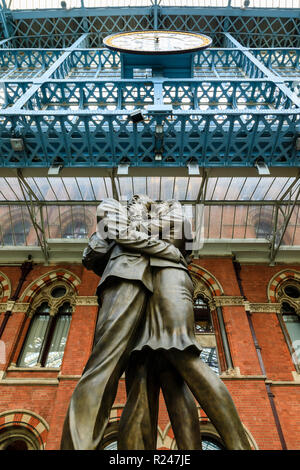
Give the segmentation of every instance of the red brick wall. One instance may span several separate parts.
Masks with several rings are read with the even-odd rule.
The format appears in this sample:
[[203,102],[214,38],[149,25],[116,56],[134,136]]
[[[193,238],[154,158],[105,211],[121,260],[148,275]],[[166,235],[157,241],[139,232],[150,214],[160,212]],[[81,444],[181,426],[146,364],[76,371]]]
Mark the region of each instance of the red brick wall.
[[[58,449],[64,418],[72,392],[91,352],[98,308],[94,305],[87,306],[77,305],[73,314],[63,361],[60,373],[47,371],[21,371],[6,368],[15,360],[25,337],[20,334],[25,315],[20,312],[12,314],[8,321],[2,339],[6,344],[7,362],[0,365],[5,374],[0,382],[0,413],[10,410],[23,409],[30,411],[42,417],[50,427],[46,440],[46,449]],[[238,368],[242,377],[224,378],[224,382],[230,391],[243,422],[260,449],[280,449],[281,447],[252,336],[244,307],[240,305],[223,307],[223,316],[234,367]],[[295,371],[276,313],[253,313],[251,317],[264,363],[267,379],[272,381],[271,387],[285,438],[289,449],[295,449],[300,447],[299,398],[300,385],[295,382],[291,371]],[[267,287],[272,276],[288,266],[270,266],[242,265],[241,276],[245,294],[250,302],[267,302]],[[205,258],[193,262],[211,273],[221,285],[226,296],[241,296],[231,258]],[[97,276],[78,265],[63,264],[56,267],[36,265],[29,274],[22,288],[21,295],[30,283],[49,271],[65,269],[75,274],[80,280],[78,296],[94,296],[98,282]],[[20,274],[20,267],[1,267],[1,270],[10,280],[13,294],[17,286]],[[58,379],[50,385],[29,383],[8,385],[8,380],[22,379],[26,380],[39,378]],[[124,379],[121,379],[115,403],[119,416],[126,398]],[[169,425],[169,418],[161,396],[159,424],[162,433]],[[299,270],[299,264],[288,268]],[[172,437],[172,430],[168,430],[168,436]],[[3,319],[3,313],[0,317],[0,325]]]

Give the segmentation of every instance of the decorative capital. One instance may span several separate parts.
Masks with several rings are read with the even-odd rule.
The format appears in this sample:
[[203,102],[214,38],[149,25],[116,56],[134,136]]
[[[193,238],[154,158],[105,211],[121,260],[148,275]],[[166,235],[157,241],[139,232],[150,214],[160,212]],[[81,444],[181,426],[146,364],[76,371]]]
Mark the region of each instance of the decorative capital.
[[280,313],[281,309],[281,304],[279,303],[255,303],[245,302],[245,308],[251,312],[252,313]]
[[30,307],[30,304],[28,303],[21,303],[15,302],[13,307],[12,311],[15,312],[27,313]]
[[230,306],[244,306],[244,298],[241,296],[214,296],[212,302],[215,307]]
[[82,306],[98,306],[98,297],[96,296],[77,296],[75,300],[75,305]]

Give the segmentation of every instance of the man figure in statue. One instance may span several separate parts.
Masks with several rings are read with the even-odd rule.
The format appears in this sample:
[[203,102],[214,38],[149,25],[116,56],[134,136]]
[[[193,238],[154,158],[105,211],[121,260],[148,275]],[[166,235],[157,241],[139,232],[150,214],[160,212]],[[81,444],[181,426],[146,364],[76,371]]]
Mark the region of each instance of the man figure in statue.
[[[175,231],[171,231],[167,240],[158,239],[162,232],[159,227],[158,236],[149,236],[148,223],[151,200],[146,196],[134,196],[128,204],[130,224],[119,203],[111,200],[103,201],[98,208],[99,219],[104,222],[106,237],[105,242],[96,236],[92,237],[83,259],[84,266],[102,276],[97,291],[101,304],[101,308],[96,330],[94,347],[81,378],[74,391],[65,421],[61,449],[84,449],[91,450],[99,448],[116,394],[119,378],[127,367],[127,381],[128,399],[120,423],[119,449],[155,449],[159,387],[162,387],[178,447],[182,449],[200,449],[201,445],[197,413],[192,392],[220,434],[227,449],[251,449],[232,400],[224,384],[199,357],[200,351],[194,333],[193,303],[192,299],[193,285],[189,275],[185,258],[185,241],[183,237],[177,239]],[[158,216],[173,209],[172,205],[156,206]],[[154,355],[160,366],[154,374],[151,365]],[[188,420],[182,427],[182,419]]]

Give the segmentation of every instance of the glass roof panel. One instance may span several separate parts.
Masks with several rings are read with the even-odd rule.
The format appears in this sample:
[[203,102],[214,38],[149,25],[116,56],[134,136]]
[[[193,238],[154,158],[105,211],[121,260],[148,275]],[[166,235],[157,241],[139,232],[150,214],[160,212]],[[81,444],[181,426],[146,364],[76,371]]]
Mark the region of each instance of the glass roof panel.
[[83,200],[95,200],[95,196],[92,185],[91,184],[90,178],[86,178],[80,177],[81,178],[76,178],[77,183]]
[[186,177],[176,177],[175,180],[173,199],[178,200],[186,200],[186,195],[188,187],[188,178]]
[[23,197],[21,189],[17,178],[0,178],[0,186],[1,200],[14,201],[20,199]]
[[41,177],[35,177],[34,180],[42,195],[44,200],[47,201],[56,201],[57,199],[51,187],[47,178]]
[[233,177],[229,185],[225,199],[228,200],[236,200],[238,197],[246,180],[246,178],[244,177]]
[[96,200],[101,200],[108,197],[112,197],[112,190],[111,179],[107,177],[106,178],[98,177],[100,178],[92,177],[90,179],[93,190]]
[[83,198],[77,183],[76,178],[70,177],[65,177],[61,179],[64,185],[70,200],[82,200]]
[[175,181],[176,178],[174,177],[164,177],[164,182],[161,186],[161,199],[164,200],[169,200],[173,198]]
[[[296,181],[296,177],[268,177],[208,177],[205,201],[273,201],[280,200],[284,195],[284,200],[289,200],[290,194],[288,190],[291,186],[291,195],[294,200],[300,185],[300,179]],[[26,181],[38,200],[49,202],[64,201],[91,201],[96,202],[108,197],[113,197],[111,177],[26,177]],[[202,177],[148,177],[144,176],[136,177],[121,176],[114,179],[121,200],[126,200],[134,194],[147,194],[155,200],[177,199],[183,201],[197,201],[201,187]],[[0,201],[22,201],[24,197],[17,177],[0,177]]]

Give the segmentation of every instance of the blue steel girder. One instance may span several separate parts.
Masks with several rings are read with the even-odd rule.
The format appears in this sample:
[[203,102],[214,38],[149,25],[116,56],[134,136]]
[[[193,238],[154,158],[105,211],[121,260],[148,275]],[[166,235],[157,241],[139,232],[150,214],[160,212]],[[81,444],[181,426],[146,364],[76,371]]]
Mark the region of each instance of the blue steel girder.
[[101,47],[103,37],[114,32],[147,29],[173,29],[178,30],[201,31],[214,37],[216,46],[223,47],[221,33],[228,31],[242,39],[248,47],[270,47],[274,46],[289,47],[299,47],[299,11],[295,9],[246,8],[180,7],[161,7],[149,3],[149,7],[103,8],[74,8],[70,10],[56,9],[11,11],[15,27],[15,47],[65,47],[71,43],[74,38],[85,32],[89,31],[90,47]]
[[[185,167],[191,159],[204,167],[253,166],[256,159],[262,157],[269,166],[299,166],[299,152],[296,142],[299,132],[300,99],[289,87],[292,77],[284,77],[270,69],[267,63],[251,50],[243,46],[228,32],[224,36],[231,49],[211,49],[195,54],[194,78],[181,80],[148,76],[126,80],[119,79],[120,63],[118,54],[104,49],[80,49],[85,45],[89,35],[85,33],[68,48],[60,50],[23,50],[0,49],[0,62],[5,70],[2,79],[2,111],[0,115],[0,167],[47,167],[58,162],[67,167],[113,167],[125,162],[134,167]],[[22,138],[25,144],[23,151],[14,151],[9,140],[13,135]],[[15,74],[25,66],[35,70],[29,79],[15,79]],[[142,109],[145,121],[135,124],[130,118],[130,113],[137,108]],[[293,60],[293,70],[298,71],[299,59]],[[160,137],[156,132],[159,123],[164,131]],[[92,72],[90,77],[85,76],[85,70]],[[156,160],[156,153],[161,154],[161,160]],[[106,72],[113,73],[109,78]]]

